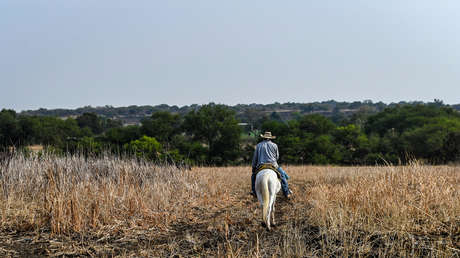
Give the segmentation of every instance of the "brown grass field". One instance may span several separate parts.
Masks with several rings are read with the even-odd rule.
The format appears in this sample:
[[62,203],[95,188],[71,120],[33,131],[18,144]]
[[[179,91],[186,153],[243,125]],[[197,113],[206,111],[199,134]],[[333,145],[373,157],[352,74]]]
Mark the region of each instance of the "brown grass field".
[[250,196],[250,167],[195,167],[191,171],[110,157],[91,159],[79,157],[57,157],[49,155],[26,157],[20,154],[0,159],[0,256],[22,257],[39,256],[152,257],[195,257],[199,256],[224,257],[416,257],[424,256],[445,257],[460,257],[460,166],[429,166],[415,162],[408,166],[348,167],[284,166],[291,178],[290,185],[294,192],[294,199],[287,201],[279,193],[276,205],[277,226],[270,232],[261,226],[261,210],[256,200]]

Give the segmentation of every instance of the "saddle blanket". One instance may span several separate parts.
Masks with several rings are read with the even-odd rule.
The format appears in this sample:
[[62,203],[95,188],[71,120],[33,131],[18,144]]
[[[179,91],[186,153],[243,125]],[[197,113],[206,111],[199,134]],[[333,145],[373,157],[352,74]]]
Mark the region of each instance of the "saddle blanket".
[[281,179],[281,175],[279,171],[271,164],[269,163],[265,163],[267,164],[262,164],[257,167],[255,172],[253,173],[257,174],[259,172],[264,169],[270,169],[274,171],[277,175],[278,179]]

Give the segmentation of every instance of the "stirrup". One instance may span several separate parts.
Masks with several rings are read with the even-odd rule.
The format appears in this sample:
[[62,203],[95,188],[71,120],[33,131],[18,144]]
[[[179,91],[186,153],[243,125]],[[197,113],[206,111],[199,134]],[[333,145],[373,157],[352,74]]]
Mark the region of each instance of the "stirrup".
[[287,195],[284,195],[285,197],[289,199],[293,194],[292,190],[289,189]]

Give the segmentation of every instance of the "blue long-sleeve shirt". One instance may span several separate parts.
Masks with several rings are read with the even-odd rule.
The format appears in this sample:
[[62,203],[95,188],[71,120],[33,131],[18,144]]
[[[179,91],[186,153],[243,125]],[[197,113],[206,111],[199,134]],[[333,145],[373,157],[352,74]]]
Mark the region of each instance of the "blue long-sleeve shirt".
[[252,166],[253,171],[261,164],[269,163],[271,164],[276,168],[280,167],[279,166],[277,162],[279,155],[278,147],[276,144],[269,140],[265,140],[257,144],[257,145],[253,155]]

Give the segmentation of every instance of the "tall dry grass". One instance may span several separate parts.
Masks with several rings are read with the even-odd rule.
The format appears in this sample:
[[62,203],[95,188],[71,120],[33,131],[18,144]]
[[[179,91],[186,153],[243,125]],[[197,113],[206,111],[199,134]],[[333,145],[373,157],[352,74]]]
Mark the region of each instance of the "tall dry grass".
[[[0,175],[0,234],[13,231],[21,234],[49,232],[49,238],[63,239],[69,243],[53,250],[58,254],[141,256],[204,256],[255,257],[282,256],[286,257],[377,256],[383,257],[412,256],[460,257],[460,168],[456,166],[427,166],[415,162],[408,166],[358,167],[289,166],[284,168],[291,175],[290,185],[294,192],[294,200],[287,202],[280,195],[276,204],[276,219],[279,225],[270,233],[260,227],[261,217],[257,201],[250,197],[250,167],[205,168],[196,167],[189,171],[170,166],[160,166],[149,163],[110,157],[95,159],[75,156],[59,157],[49,155],[27,157],[15,154],[8,162],[2,161]],[[0,251],[16,246],[0,244]],[[56,242],[32,248],[48,248]],[[86,241],[82,244],[75,234]]]
[[328,256],[333,255],[412,256],[423,256],[430,255],[443,257],[460,256],[460,171],[459,167],[439,166],[426,166],[415,162],[408,166],[398,167],[389,166],[383,167],[352,167],[346,168],[324,167],[294,168],[297,177],[306,180],[305,185],[308,190],[307,194],[298,200],[311,206],[306,215],[310,224],[319,226],[321,241],[321,251]]
[[179,199],[183,205],[201,195],[200,188],[196,175],[179,170],[172,166],[157,166],[150,163],[119,159],[115,157],[107,157],[100,159],[85,158],[76,156],[58,157],[49,155],[28,157],[21,155],[14,155],[9,162],[8,166],[3,165],[0,183],[0,227],[22,230],[32,230],[44,227],[49,229],[56,234],[95,231],[108,228],[113,231],[136,226],[161,227],[168,224],[178,216],[182,216],[185,210],[176,204]]

